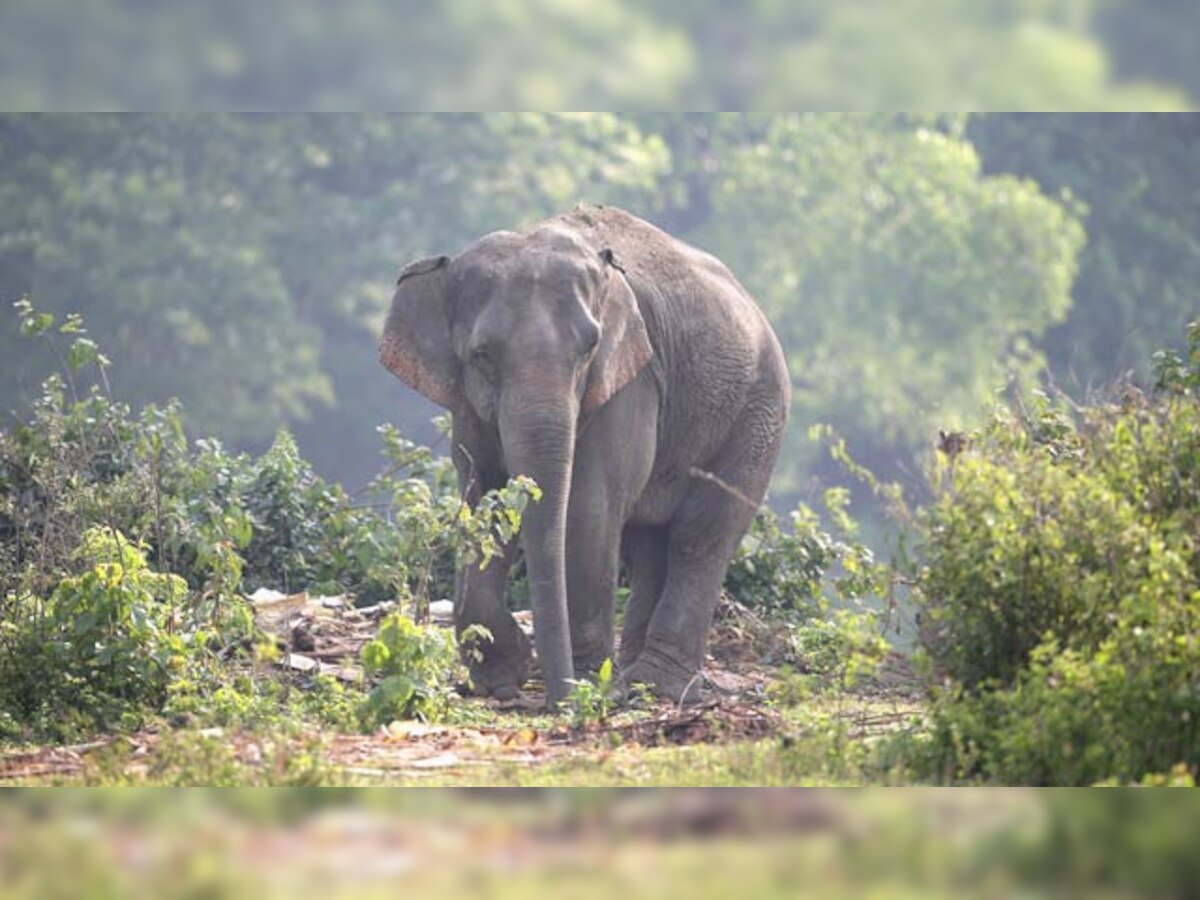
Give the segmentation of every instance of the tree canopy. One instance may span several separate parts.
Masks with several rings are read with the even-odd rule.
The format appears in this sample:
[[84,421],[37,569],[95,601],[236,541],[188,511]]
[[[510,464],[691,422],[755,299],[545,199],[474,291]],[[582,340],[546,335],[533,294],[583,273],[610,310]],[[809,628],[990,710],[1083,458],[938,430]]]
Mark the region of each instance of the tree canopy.
[[[234,445],[261,450],[281,425],[294,429],[305,454],[329,475],[356,484],[376,467],[375,424],[388,420],[427,440],[434,409],[405,390],[375,362],[375,339],[399,267],[428,252],[452,252],[495,227],[521,227],[582,201],[619,204],[723,258],[763,305],[785,345],[796,388],[793,426],[775,490],[798,492],[815,464],[801,437],[813,422],[832,422],[869,461],[901,465],[928,446],[937,429],[968,426],[989,394],[1009,382],[1071,372],[1096,382],[1176,334],[1195,297],[1199,127],[1193,115],[1075,117],[858,114],[379,114],[0,116],[0,295],[7,304],[28,293],[42,309],[83,312],[97,341],[120,362],[110,373],[123,395],[144,403],[179,396],[194,432],[215,434]],[[18,409],[52,363],[15,342],[15,316],[0,319],[0,408]]]

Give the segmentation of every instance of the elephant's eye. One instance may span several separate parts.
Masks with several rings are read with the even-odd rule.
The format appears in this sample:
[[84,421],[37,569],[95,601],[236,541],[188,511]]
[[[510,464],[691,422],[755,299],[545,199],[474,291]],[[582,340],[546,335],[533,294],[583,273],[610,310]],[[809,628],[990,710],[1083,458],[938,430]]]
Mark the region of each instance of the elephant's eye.
[[478,346],[471,351],[469,357],[469,361],[472,366],[489,380],[494,379],[496,372],[495,363],[491,352],[487,346]]
[[583,341],[584,357],[586,358],[592,355],[599,343],[600,339],[600,328],[593,326],[585,330]]

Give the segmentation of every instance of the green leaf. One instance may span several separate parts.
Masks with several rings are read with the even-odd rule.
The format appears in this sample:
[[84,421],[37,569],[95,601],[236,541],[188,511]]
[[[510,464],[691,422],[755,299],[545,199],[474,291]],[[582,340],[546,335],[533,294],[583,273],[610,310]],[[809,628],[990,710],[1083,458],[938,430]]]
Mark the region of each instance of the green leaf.
[[89,338],[83,337],[77,337],[68,348],[67,362],[72,371],[77,371],[85,365],[99,362],[100,356],[97,344]]

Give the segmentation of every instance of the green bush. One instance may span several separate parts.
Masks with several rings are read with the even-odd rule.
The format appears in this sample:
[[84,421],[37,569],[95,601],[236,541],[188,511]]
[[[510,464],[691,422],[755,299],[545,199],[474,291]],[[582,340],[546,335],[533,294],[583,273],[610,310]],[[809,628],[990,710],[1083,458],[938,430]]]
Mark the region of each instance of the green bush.
[[[126,729],[141,724],[147,713],[163,706],[171,682],[190,667],[197,656],[206,652],[215,635],[214,622],[196,618],[200,608],[187,604],[187,585],[178,576],[150,571],[142,550],[132,545],[120,532],[94,528],[86,532],[78,555],[87,567],[82,574],[63,578],[45,600],[27,593],[12,598],[0,627],[0,730],[16,738],[26,731],[61,736],[115,728]],[[239,622],[246,633],[252,622],[244,608]],[[222,631],[229,634],[231,622],[225,619]]]
[[843,488],[832,488],[825,493],[825,506],[835,525],[835,535],[822,530],[819,514],[803,503],[790,515],[791,531],[784,530],[776,514],[766,506],[759,511],[730,563],[723,587],[734,600],[768,618],[802,622],[823,617],[831,603],[850,603],[882,591],[886,580],[870,549],[856,539],[857,526],[848,513],[849,493]]
[[828,567],[835,561],[836,553],[833,538],[816,528],[815,513],[803,506],[792,514],[792,529],[790,533],[782,528],[779,517],[765,506],[756,516],[727,570],[725,589],[734,600],[769,617],[785,616],[798,619],[807,619],[817,614],[822,580]]
[[1200,769],[1200,566],[1196,538],[1200,530],[1200,328],[1192,326],[1189,358],[1160,354],[1158,387],[1149,395],[1127,385],[1110,398],[1067,415],[1043,396],[1031,407],[999,412],[966,453],[940,466],[934,480],[935,500],[919,519],[926,559],[915,576],[925,646],[944,683],[934,691],[930,736],[913,744],[919,771],[939,780],[978,779],[1004,783],[1085,784],[1101,781],[1139,782],[1181,772],[1194,776]]
[[[451,463],[381,427],[388,469],[354,498],[317,476],[285,432],[261,458],[229,453],[216,440],[187,440],[177,403],[137,414],[108,395],[105,360],[73,315],[61,323],[23,301],[17,305],[24,332],[55,344],[65,371],[46,380],[30,421],[0,431],[0,737],[54,737],[135,727],[157,714],[194,725],[270,725],[292,714],[337,724],[443,713],[456,662],[452,639],[417,626],[411,634],[390,619],[364,662],[378,684],[371,694],[320,683],[298,692],[268,665],[273,639],[255,633],[252,613],[242,594],[261,587],[353,594],[361,605],[386,600],[408,604],[419,619],[432,598],[452,595],[455,564],[486,564],[518,533],[524,507],[540,497],[536,484],[519,477],[468,509],[459,499]],[[96,384],[84,385],[85,370],[92,370]]]
[[1163,647],[1164,629],[1156,628],[1153,636],[1129,628],[1105,641],[1093,656],[1059,648],[1053,639],[1039,645],[1012,687],[971,693],[957,686],[937,697],[932,710],[933,734],[918,753],[924,773],[943,781],[977,779],[1010,784],[1086,786],[1106,780],[1132,784],[1182,767],[1194,774],[1198,763],[1200,698],[1196,672],[1200,671],[1200,655],[1195,638],[1171,640],[1175,647]]
[[1101,474],[1085,471],[1036,451],[1004,449],[958,459],[944,491],[926,514],[927,555],[920,582],[923,596],[922,622],[926,644],[941,670],[971,688],[990,678],[1009,684],[1025,666],[1033,649],[1050,634],[1065,648],[1092,650],[1111,631],[1121,598],[1137,590],[1147,577],[1154,534],[1142,521],[1135,504],[1115,490]]
[[377,637],[363,647],[361,657],[365,670],[377,683],[370,692],[362,710],[364,727],[370,730],[398,719],[415,717],[427,719],[439,718],[444,714],[453,694],[452,685],[458,662],[453,636],[448,631],[432,626],[420,626],[403,614],[393,613],[382,622]]

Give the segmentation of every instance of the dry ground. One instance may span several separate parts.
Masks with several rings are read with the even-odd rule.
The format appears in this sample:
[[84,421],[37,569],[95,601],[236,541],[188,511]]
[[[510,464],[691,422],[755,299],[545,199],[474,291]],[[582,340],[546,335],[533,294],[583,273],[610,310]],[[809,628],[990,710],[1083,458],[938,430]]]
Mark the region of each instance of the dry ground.
[[[805,781],[803,766],[789,750],[814,727],[814,712],[824,728],[837,727],[844,740],[864,740],[902,726],[921,711],[914,677],[902,656],[890,659],[879,679],[852,694],[781,704],[779,687],[786,677],[777,664],[780,633],[728,599],[718,612],[704,677],[704,701],[688,708],[665,703],[612,712],[581,724],[545,713],[536,680],[521,699],[505,704],[479,699],[462,699],[465,724],[430,724],[400,720],[373,734],[336,734],[315,730],[278,739],[269,735],[213,729],[187,733],[148,731],[71,746],[25,748],[0,755],[0,783],[305,783],[307,777],[322,783],[488,785],[521,784],[785,784]],[[285,650],[278,662],[301,689],[318,672],[351,682],[363,678],[355,662],[362,645],[373,637],[386,607],[356,610],[339,599],[263,594],[256,603],[260,625],[280,638]],[[517,614],[524,628],[532,628],[528,614]],[[447,611],[437,606],[434,620]]]

